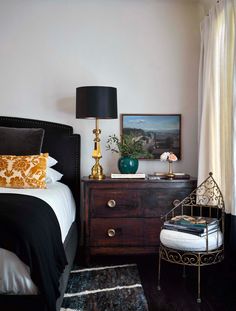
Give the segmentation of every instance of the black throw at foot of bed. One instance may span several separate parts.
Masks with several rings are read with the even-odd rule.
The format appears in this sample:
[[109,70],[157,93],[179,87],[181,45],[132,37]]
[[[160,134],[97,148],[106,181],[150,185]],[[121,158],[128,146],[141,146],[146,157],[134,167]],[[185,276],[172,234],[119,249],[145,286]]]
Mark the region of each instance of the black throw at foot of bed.
[[[79,233],[79,227],[80,178],[80,136],[73,133],[73,128],[67,125],[56,123],[31,119],[0,116],[0,127],[44,129],[44,135],[41,153],[49,153],[50,156],[57,160],[56,165],[52,168],[64,175],[59,182],[68,186],[73,196],[75,203],[75,218],[71,223],[63,242],[60,232],[60,226],[56,226],[57,218],[48,204],[42,200],[26,194],[25,195],[13,193],[3,194],[5,189],[1,188],[0,195],[3,199],[3,203],[0,203],[0,215],[4,214],[5,219],[1,226],[8,229],[1,233],[0,245],[0,249],[7,249],[15,253],[30,269],[32,279],[40,292],[39,294],[19,294],[5,292],[1,292],[0,297],[0,310],[9,311],[19,310],[50,311],[59,311],[62,302],[68,279],[69,273],[76,255]],[[58,298],[53,303],[49,303],[50,290],[48,291],[47,287],[52,288],[58,281],[48,274],[59,275],[59,287],[55,294]],[[23,241],[26,236],[24,234],[27,230],[32,233],[31,237],[31,241]],[[19,217],[12,217],[11,226],[7,226],[7,218],[18,213]],[[50,234],[46,227],[53,227],[52,222],[55,226],[51,231],[55,233],[49,238]],[[43,267],[49,264],[52,269],[50,273]],[[24,212],[28,211],[28,215],[24,214],[19,211],[25,207],[27,207]],[[21,241],[15,242],[11,237],[15,235]],[[16,231],[24,233],[22,238]],[[26,229],[27,221],[31,225]],[[38,222],[38,229],[33,224]],[[0,280],[0,291],[1,289],[1,283],[5,280]],[[49,213],[52,217],[48,218]],[[3,264],[0,259],[0,265]],[[42,232],[39,231],[41,226]],[[14,221],[16,225],[14,228]]]

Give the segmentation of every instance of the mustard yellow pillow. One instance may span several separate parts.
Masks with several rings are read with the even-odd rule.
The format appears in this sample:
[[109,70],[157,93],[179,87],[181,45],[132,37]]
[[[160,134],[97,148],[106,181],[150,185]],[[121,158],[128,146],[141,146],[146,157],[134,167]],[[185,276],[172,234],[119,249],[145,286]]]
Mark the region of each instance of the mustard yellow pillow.
[[44,154],[28,156],[3,155],[0,155],[0,187],[19,188],[46,188],[46,184],[45,180],[46,176],[46,167],[47,163],[48,153],[44,153]]

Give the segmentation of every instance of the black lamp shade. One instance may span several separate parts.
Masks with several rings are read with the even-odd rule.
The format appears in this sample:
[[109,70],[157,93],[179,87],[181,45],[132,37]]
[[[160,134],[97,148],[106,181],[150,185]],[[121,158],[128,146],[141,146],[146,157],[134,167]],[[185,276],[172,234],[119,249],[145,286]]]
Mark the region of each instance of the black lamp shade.
[[93,118],[104,119],[108,118],[115,119],[117,118],[117,89],[113,87],[99,86],[85,86],[76,88],[76,118]]

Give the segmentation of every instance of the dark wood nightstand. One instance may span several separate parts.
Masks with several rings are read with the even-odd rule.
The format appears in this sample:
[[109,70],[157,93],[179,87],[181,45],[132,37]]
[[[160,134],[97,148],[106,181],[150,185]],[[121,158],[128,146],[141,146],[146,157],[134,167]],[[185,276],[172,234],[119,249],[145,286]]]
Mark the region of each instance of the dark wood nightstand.
[[85,239],[86,261],[88,265],[91,255],[111,255],[140,254],[157,253],[159,244],[159,236],[161,224],[160,217],[171,209],[175,200],[181,200],[187,196],[197,185],[196,179],[192,178],[188,180],[157,180],[135,179],[113,179],[109,178],[99,181],[82,178],[83,190],[83,200],[85,216]]

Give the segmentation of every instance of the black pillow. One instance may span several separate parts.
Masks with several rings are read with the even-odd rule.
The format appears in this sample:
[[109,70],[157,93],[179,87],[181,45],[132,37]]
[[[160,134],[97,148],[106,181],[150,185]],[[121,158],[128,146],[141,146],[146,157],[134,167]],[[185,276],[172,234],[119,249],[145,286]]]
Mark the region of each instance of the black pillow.
[[42,146],[44,134],[44,129],[38,128],[20,128],[4,127],[0,127],[0,155],[36,155],[41,153]]

